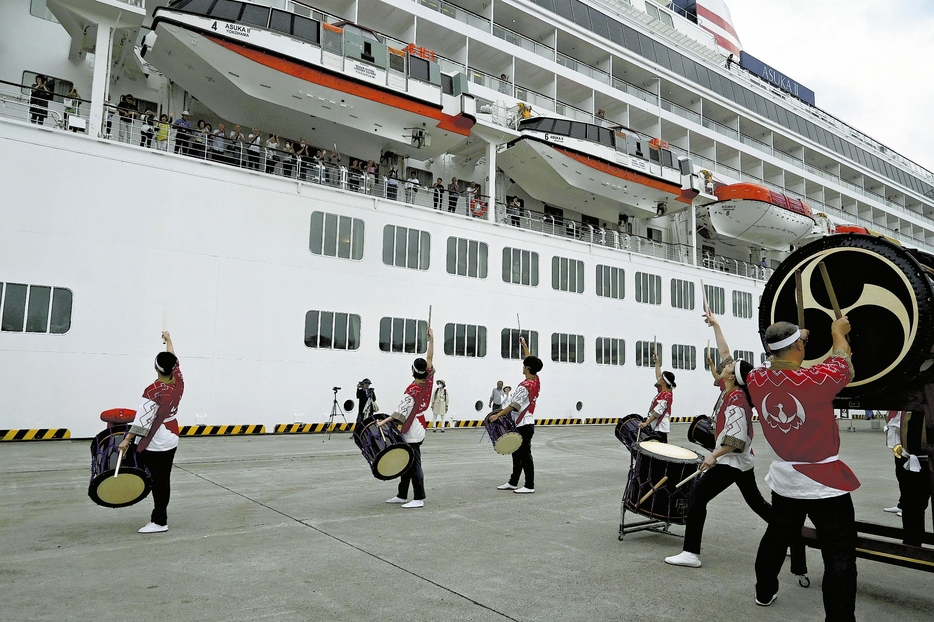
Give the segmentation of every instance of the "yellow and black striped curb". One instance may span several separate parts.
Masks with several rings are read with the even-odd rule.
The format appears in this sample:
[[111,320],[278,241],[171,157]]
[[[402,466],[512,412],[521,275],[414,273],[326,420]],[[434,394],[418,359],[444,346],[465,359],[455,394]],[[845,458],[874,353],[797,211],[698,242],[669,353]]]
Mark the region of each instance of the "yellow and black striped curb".
[[540,419],[536,418],[535,425],[578,425],[583,423],[582,419],[575,418],[557,419]]
[[0,441],[48,440],[63,439],[71,439],[71,434],[70,430],[62,428],[54,428],[50,429],[24,429],[0,430]]
[[195,425],[193,426],[180,426],[180,436],[209,436],[232,435],[247,435],[266,434],[266,427],[262,425]]
[[315,433],[352,431],[355,425],[351,423],[294,423],[292,424],[277,424],[274,429],[276,434],[300,434]]
[[620,418],[586,418],[584,421],[585,424],[611,424],[615,425],[619,422]]

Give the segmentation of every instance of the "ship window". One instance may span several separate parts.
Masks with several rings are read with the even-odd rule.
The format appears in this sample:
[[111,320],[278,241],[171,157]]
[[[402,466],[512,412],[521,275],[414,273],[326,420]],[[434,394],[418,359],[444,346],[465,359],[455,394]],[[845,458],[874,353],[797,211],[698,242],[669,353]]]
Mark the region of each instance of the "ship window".
[[555,12],[554,0],[534,0],[535,3],[550,11]]
[[[389,53],[389,67],[391,71],[403,73],[405,72],[405,60],[407,56],[393,53]],[[451,95],[453,92],[453,81],[452,79],[451,88]]]
[[661,342],[649,341],[637,341],[635,349],[636,357],[635,364],[639,367],[654,367],[652,360],[652,356],[653,346],[656,347],[660,365],[664,366],[663,353],[663,345]]
[[609,39],[609,34],[607,24],[607,16],[601,12],[590,7],[589,13],[592,29],[593,32],[606,39]]
[[581,139],[586,139],[587,128],[586,124],[579,122],[572,122],[570,128],[570,137]]
[[625,39],[623,25],[619,22],[611,18],[607,17],[608,33],[608,37],[610,40],[618,45],[625,47]]
[[734,360],[742,359],[742,360],[754,365],[754,360],[755,356],[754,352],[750,351],[734,350],[733,355]]
[[649,147],[649,159],[653,162],[660,163],[660,157],[659,152],[660,150],[655,148]]
[[672,345],[672,354],[671,367],[675,369],[692,370],[696,369],[696,350],[695,346],[685,345],[677,345]]
[[[706,359],[709,357],[713,362],[714,368],[722,370],[720,366],[722,363],[722,359],[716,346],[712,346],[709,348],[705,348],[706,352],[704,360],[704,366],[705,370],[710,371],[710,365]],[[753,361],[749,361],[751,365]]]
[[623,25],[623,31],[626,48],[636,53],[641,55],[640,40],[637,31],[627,25]]
[[[668,53],[672,70],[678,74],[684,77],[685,73],[684,67],[682,61],[682,55],[675,51],[669,48]],[[672,19],[666,13],[665,15],[670,19]]]
[[269,27],[274,30],[288,34],[291,34],[292,14],[277,9],[273,9],[271,18],[269,23]]
[[207,15],[214,0],[190,0],[190,1],[171,7],[174,9],[183,10],[187,12],[199,14],[203,15]]
[[503,251],[503,263],[502,274],[504,282],[508,283],[528,285],[536,288],[539,283],[539,253],[524,250],[506,247]]
[[641,54],[650,61],[655,62],[655,50],[653,41],[647,36],[640,32],[637,35],[639,39],[641,51]]
[[584,337],[581,335],[558,333],[552,333],[551,340],[551,358],[553,362],[584,363]]
[[661,305],[661,277],[650,273],[636,272],[635,277],[635,294],[637,302],[646,304]]
[[694,282],[680,279],[671,279],[671,306],[674,308],[693,310],[695,306],[694,297]]
[[380,322],[379,346],[381,351],[397,353],[422,354],[427,351],[427,335],[428,323],[423,320],[401,318],[383,317]]
[[583,293],[584,289],[584,262],[579,260],[569,259],[564,257],[554,256],[552,262],[552,285],[555,290],[577,293]]
[[696,66],[694,62],[690,59],[686,57],[682,57],[682,61],[684,72],[684,76],[689,80],[697,84],[699,81],[697,77]]
[[363,255],[365,226],[363,220],[318,211],[314,211],[311,216],[309,249],[313,254],[346,259],[361,260]]
[[487,278],[488,266],[488,245],[482,242],[454,237],[449,237],[447,241],[447,273],[483,279]]
[[561,119],[555,119],[554,128],[552,132],[560,135],[569,136],[571,131],[571,123],[569,120]]
[[474,325],[447,323],[444,330],[444,353],[451,356],[486,357],[486,327]]
[[9,283],[0,283],[0,300],[3,304],[0,322],[0,330],[7,332],[17,332],[63,334],[70,330],[73,293],[69,289],[55,287]]
[[595,292],[598,297],[607,297],[617,299],[625,299],[625,273],[624,269],[602,265],[596,265],[596,281]]
[[337,312],[311,310],[306,312],[305,325],[304,344],[309,348],[355,350],[359,348],[361,322],[360,315]]
[[573,15],[571,7],[571,0],[554,0],[555,8],[556,13],[560,16],[570,21],[573,21]]
[[[501,333],[501,355],[503,359],[523,360],[525,356],[519,341],[520,333],[519,329],[504,328]],[[532,356],[538,356],[538,331],[521,330],[521,335],[527,345]]]
[[614,365],[621,366],[625,364],[625,339],[597,337],[596,341],[595,358],[597,365]]
[[591,25],[588,7],[579,0],[571,0],[574,22],[586,30],[591,30]]
[[384,229],[383,242],[383,262],[388,265],[421,270],[428,270],[430,265],[430,234],[427,232],[390,225],[386,225]]
[[31,0],[30,5],[30,14],[36,17],[56,23],[60,23],[58,21],[48,8],[46,0]]
[[733,315],[736,317],[749,319],[753,317],[752,294],[740,291],[733,291]]
[[249,24],[264,27],[267,25],[270,14],[270,8],[251,4],[245,4],[243,13],[239,21]]
[[427,82],[430,81],[430,65],[428,60],[409,55],[409,76],[416,79]]
[[[453,76],[445,74],[442,74],[441,77],[442,93],[449,95],[454,95],[454,87]],[[392,56],[396,56],[394,53]]]
[[553,132],[553,129],[555,126],[556,119],[550,118],[542,118],[539,122],[535,128],[539,131],[546,132]]
[[587,140],[594,142],[599,142],[599,127],[595,125],[586,124],[586,136]]
[[343,52],[343,32],[337,32],[327,29],[322,29],[320,42],[323,49],[334,54],[341,55]]
[[70,81],[50,76],[47,74],[40,74],[30,71],[23,71],[21,84],[26,85],[21,88],[21,92],[26,95],[31,95],[31,85],[35,83],[36,75],[44,75],[46,79],[46,87],[52,92],[52,101],[59,103],[63,103],[68,94],[73,87],[73,83]]
[[232,21],[237,21],[244,6],[241,2],[235,2],[231,0],[217,0],[211,10],[210,15],[217,18]]
[[655,48],[655,52],[656,62],[663,67],[667,69],[671,69],[667,47],[658,41],[654,41],[653,44]]
[[710,285],[704,285],[706,296],[706,302],[711,312],[717,315],[722,315],[725,310],[725,292],[724,288]]
[[599,142],[607,146],[612,147],[614,146],[613,135],[613,131],[607,128],[599,127]]
[[700,64],[696,64],[695,67],[698,78],[698,82],[704,87],[711,90],[709,79],[709,74],[707,68]]
[[299,16],[295,16],[293,26],[293,36],[315,44],[319,44],[319,22]]

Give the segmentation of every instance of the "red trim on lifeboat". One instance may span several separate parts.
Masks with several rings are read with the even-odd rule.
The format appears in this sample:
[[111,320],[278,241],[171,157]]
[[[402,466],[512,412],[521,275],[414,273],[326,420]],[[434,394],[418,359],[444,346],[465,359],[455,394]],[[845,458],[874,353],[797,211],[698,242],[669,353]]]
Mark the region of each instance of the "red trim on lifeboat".
[[410,112],[436,120],[438,129],[466,136],[470,136],[470,130],[475,122],[472,118],[462,115],[455,116],[444,114],[440,108],[412,100],[407,97],[392,93],[347,79],[261,51],[211,36],[204,36],[211,41],[259,64],[306,81],[346,93],[350,95]]
[[715,190],[715,194],[720,201],[733,200],[748,200],[765,202],[787,210],[813,219],[814,215],[809,205],[803,201],[755,184],[747,183],[739,183],[719,187]]
[[549,145],[558,152],[600,172],[608,174],[630,182],[654,188],[675,196],[676,201],[690,205],[692,202],[691,198],[684,196],[680,187],[671,183],[651,178],[607,162],[560,147]]

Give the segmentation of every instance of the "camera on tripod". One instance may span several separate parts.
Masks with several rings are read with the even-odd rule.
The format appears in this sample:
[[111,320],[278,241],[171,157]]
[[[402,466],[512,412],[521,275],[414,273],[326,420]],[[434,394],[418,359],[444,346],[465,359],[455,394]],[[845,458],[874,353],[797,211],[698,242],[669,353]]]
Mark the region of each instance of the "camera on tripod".
[[334,387],[333,386],[332,391],[336,393],[337,391],[341,390],[341,387]]

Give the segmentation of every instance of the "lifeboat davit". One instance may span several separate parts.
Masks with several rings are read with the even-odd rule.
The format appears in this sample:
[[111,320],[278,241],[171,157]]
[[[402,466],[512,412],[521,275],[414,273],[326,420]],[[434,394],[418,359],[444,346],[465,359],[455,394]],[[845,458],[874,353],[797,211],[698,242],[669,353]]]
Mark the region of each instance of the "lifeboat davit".
[[812,235],[816,222],[813,212],[806,202],[755,184],[747,183],[739,183],[719,187],[714,193],[719,200],[702,207],[701,215],[718,235],[739,240],[762,247],[775,250],[786,250],[788,246]]

